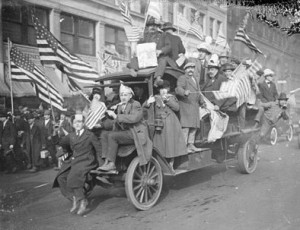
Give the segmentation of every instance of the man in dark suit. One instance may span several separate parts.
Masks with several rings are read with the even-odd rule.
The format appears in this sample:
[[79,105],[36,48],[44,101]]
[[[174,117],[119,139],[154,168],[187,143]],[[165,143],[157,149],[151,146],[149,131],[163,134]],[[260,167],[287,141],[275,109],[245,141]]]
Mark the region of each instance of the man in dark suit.
[[3,151],[5,162],[5,168],[7,173],[12,172],[12,173],[16,172],[17,168],[16,167],[16,162],[14,154],[14,149],[16,141],[16,134],[15,127],[11,120],[11,116],[8,112],[4,112],[0,114],[1,121],[0,126],[0,147]]
[[277,100],[278,96],[278,94],[276,86],[273,82],[274,71],[273,73],[273,71],[269,69],[265,69],[263,74],[262,77],[265,77],[265,80],[262,82],[258,84],[258,85],[260,92],[259,99],[260,97],[261,102],[263,102],[264,103],[273,101],[274,102]]
[[194,75],[197,81],[199,82],[200,86],[204,85],[205,81],[206,83],[207,68],[209,56],[211,55],[211,51],[210,46],[208,43],[202,43],[198,45],[197,44],[198,56],[197,58],[192,58],[191,61],[195,63],[195,70]]
[[[50,110],[45,110],[44,113],[44,119],[41,119],[42,132],[43,142],[44,145],[43,148],[49,151],[50,155],[52,159],[52,162],[50,162],[53,166],[57,166],[56,149],[55,145],[52,140],[53,132],[54,131],[53,128],[53,121],[51,118],[51,114]],[[47,162],[46,163],[47,165]]]
[[84,187],[89,172],[97,167],[97,158],[96,156],[101,154],[101,147],[99,142],[97,138],[93,133],[88,130],[84,128],[84,116],[81,114],[76,114],[73,118],[73,126],[75,131],[64,137],[60,143],[64,149],[68,151],[68,155],[57,176],[54,182],[53,187],[60,187],[62,194],[68,198],[73,200],[73,205],[69,212],[73,213],[77,211],[77,215],[83,215],[86,211],[88,203]]
[[177,68],[181,67],[177,65],[176,61],[185,54],[185,49],[183,45],[182,41],[180,37],[175,35],[174,33],[177,29],[170,23],[168,22],[163,25],[162,29],[164,32],[161,37],[158,43],[157,48],[158,65],[156,69],[154,77],[155,79],[154,85],[161,85],[163,82],[162,78],[166,67],[167,65],[172,67],[173,68]]
[[108,115],[114,119],[114,124],[113,131],[103,131],[101,134],[102,154],[102,158],[105,158],[105,163],[97,170],[110,171],[115,171],[116,167],[115,163],[118,151],[119,144],[134,144],[136,147],[140,162],[140,165],[144,165],[150,160],[152,153],[152,142],[148,135],[148,130],[146,125],[143,121],[143,111],[140,103],[132,99],[133,93],[132,88],[122,85],[120,87],[120,96],[121,102],[117,108],[117,114],[110,110],[107,111]]
[[207,99],[215,105],[215,110],[219,110],[221,105],[223,104],[223,101],[220,101],[215,98],[213,93],[211,92],[214,91],[218,91],[220,88],[222,83],[228,80],[220,73],[219,69],[220,69],[218,57],[216,54],[213,54],[209,61],[208,66],[208,79],[205,83],[201,88],[201,90]]
[[26,115],[26,118],[28,122],[29,127],[25,132],[26,137],[26,141],[25,146],[26,144],[26,150],[29,156],[29,163],[32,167],[29,171],[34,173],[38,171],[39,167],[41,164],[41,160],[40,153],[42,149],[43,141],[42,136],[42,132],[40,127],[33,114],[31,113],[30,113]]
[[199,106],[204,104],[204,103],[200,94],[200,87],[198,82],[194,76],[195,64],[192,62],[188,62],[184,67],[186,73],[178,78],[177,82],[177,86],[175,90],[176,94],[178,98],[180,110],[180,121],[185,141],[187,145],[187,152],[189,153],[193,152],[198,151],[194,144],[197,128],[200,128]]

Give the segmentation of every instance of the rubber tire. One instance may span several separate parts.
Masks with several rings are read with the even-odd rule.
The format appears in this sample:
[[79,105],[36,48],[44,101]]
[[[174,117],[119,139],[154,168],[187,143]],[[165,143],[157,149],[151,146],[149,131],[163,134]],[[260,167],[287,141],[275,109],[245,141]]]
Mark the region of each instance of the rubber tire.
[[141,203],[136,197],[134,193],[133,186],[133,179],[136,171],[139,166],[139,158],[135,157],[131,162],[127,170],[125,180],[125,189],[128,200],[133,204],[136,209],[146,211],[144,210],[148,210],[156,204],[160,197],[163,185],[163,175],[161,167],[158,161],[153,157],[150,160],[146,165],[146,167],[150,164],[154,163],[157,172],[158,174],[158,181],[159,181],[158,185],[158,189],[150,201],[150,202],[145,203]]
[[287,141],[291,142],[293,139],[293,129],[292,125],[290,125],[288,131],[288,135],[286,137]]
[[[250,139],[241,147],[239,148],[238,153],[238,163],[241,173],[246,174],[250,174],[254,172],[256,170],[258,162],[257,149],[257,145],[254,141]],[[251,151],[251,148],[255,148],[252,150],[255,151],[254,155],[253,164],[250,168],[249,165],[249,161],[247,151]]]
[[[276,145],[278,138],[278,133],[276,127],[274,127],[271,129],[270,136],[270,143],[272,146]],[[271,139],[272,133],[273,132],[274,132],[274,136],[275,136],[274,140]]]

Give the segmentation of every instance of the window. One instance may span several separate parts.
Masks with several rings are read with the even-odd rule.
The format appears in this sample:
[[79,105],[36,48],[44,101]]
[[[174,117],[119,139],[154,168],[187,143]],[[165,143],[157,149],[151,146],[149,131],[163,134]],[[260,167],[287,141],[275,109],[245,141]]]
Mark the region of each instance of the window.
[[95,55],[95,23],[89,20],[63,13],[62,12],[60,17],[61,29],[61,40],[62,44],[68,48],[71,52],[76,53],[87,55]]
[[174,15],[174,7],[173,2],[168,2],[168,21],[172,23],[173,23]]
[[211,18],[209,20],[209,36],[213,37],[213,28],[214,20],[215,19]]
[[111,26],[107,26],[106,24],[105,29],[105,47],[109,49],[111,51],[115,51],[120,57],[121,58],[126,60],[130,60],[131,55],[130,52],[130,44],[127,40],[126,34],[125,33],[123,29]]
[[220,31],[222,22],[221,21],[217,21],[217,27],[216,29],[217,37]]
[[199,25],[200,25],[202,29],[203,31],[204,20],[205,14],[204,14],[200,12],[198,12],[198,16],[199,16],[197,20]]
[[184,5],[179,4],[178,9],[178,13],[184,15]]
[[197,21],[196,16],[196,12],[198,12],[194,9],[191,9],[191,16],[190,21],[192,24],[195,20],[196,19]]
[[36,46],[36,37],[35,30],[33,25],[31,11],[33,11],[34,15],[38,18],[41,23],[47,27],[48,27],[49,23],[48,10],[44,8],[38,8],[31,5],[25,4],[27,5],[15,3],[14,5],[6,3],[4,0],[4,4],[2,8],[3,35],[3,40],[6,41],[9,37],[11,41],[18,44],[22,44],[27,45]]

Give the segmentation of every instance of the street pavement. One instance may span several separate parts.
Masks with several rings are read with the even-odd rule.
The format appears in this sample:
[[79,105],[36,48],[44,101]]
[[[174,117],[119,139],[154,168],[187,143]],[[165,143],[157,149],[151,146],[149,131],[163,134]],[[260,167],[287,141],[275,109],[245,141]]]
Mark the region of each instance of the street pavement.
[[159,203],[148,211],[137,211],[127,200],[123,186],[119,186],[109,189],[98,187],[92,193],[89,206],[89,212],[83,217],[69,214],[71,203],[62,196],[58,189],[52,189],[52,182],[57,172],[51,169],[32,174],[25,172],[10,175],[0,174],[0,230],[86,230],[90,229],[105,230],[129,230],[140,229],[179,230],[183,229],[214,230],[300,230],[300,224],[300,166],[300,151],[297,147],[297,143],[295,139],[291,142],[281,141],[276,146],[262,145],[259,149],[260,160],[257,169],[253,174],[248,175],[239,173],[236,160],[204,168],[174,177],[165,177],[165,186]]

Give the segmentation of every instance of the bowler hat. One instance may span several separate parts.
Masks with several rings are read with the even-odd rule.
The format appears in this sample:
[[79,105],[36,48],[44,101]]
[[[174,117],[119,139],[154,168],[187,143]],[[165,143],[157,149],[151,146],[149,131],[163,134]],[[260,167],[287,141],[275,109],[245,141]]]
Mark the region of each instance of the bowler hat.
[[278,96],[278,100],[288,100],[286,93],[280,93],[279,98]]
[[231,71],[235,70],[235,67],[230,63],[226,63],[222,65],[222,70],[224,71],[229,70],[233,70]]
[[164,24],[162,28],[161,28],[163,31],[171,29],[171,30],[176,31],[177,29],[171,24],[173,23],[167,22],[165,23]]
[[219,69],[220,68],[219,63],[219,58],[217,54],[212,54],[212,55],[208,62],[208,66],[206,67],[211,68],[215,68]]

